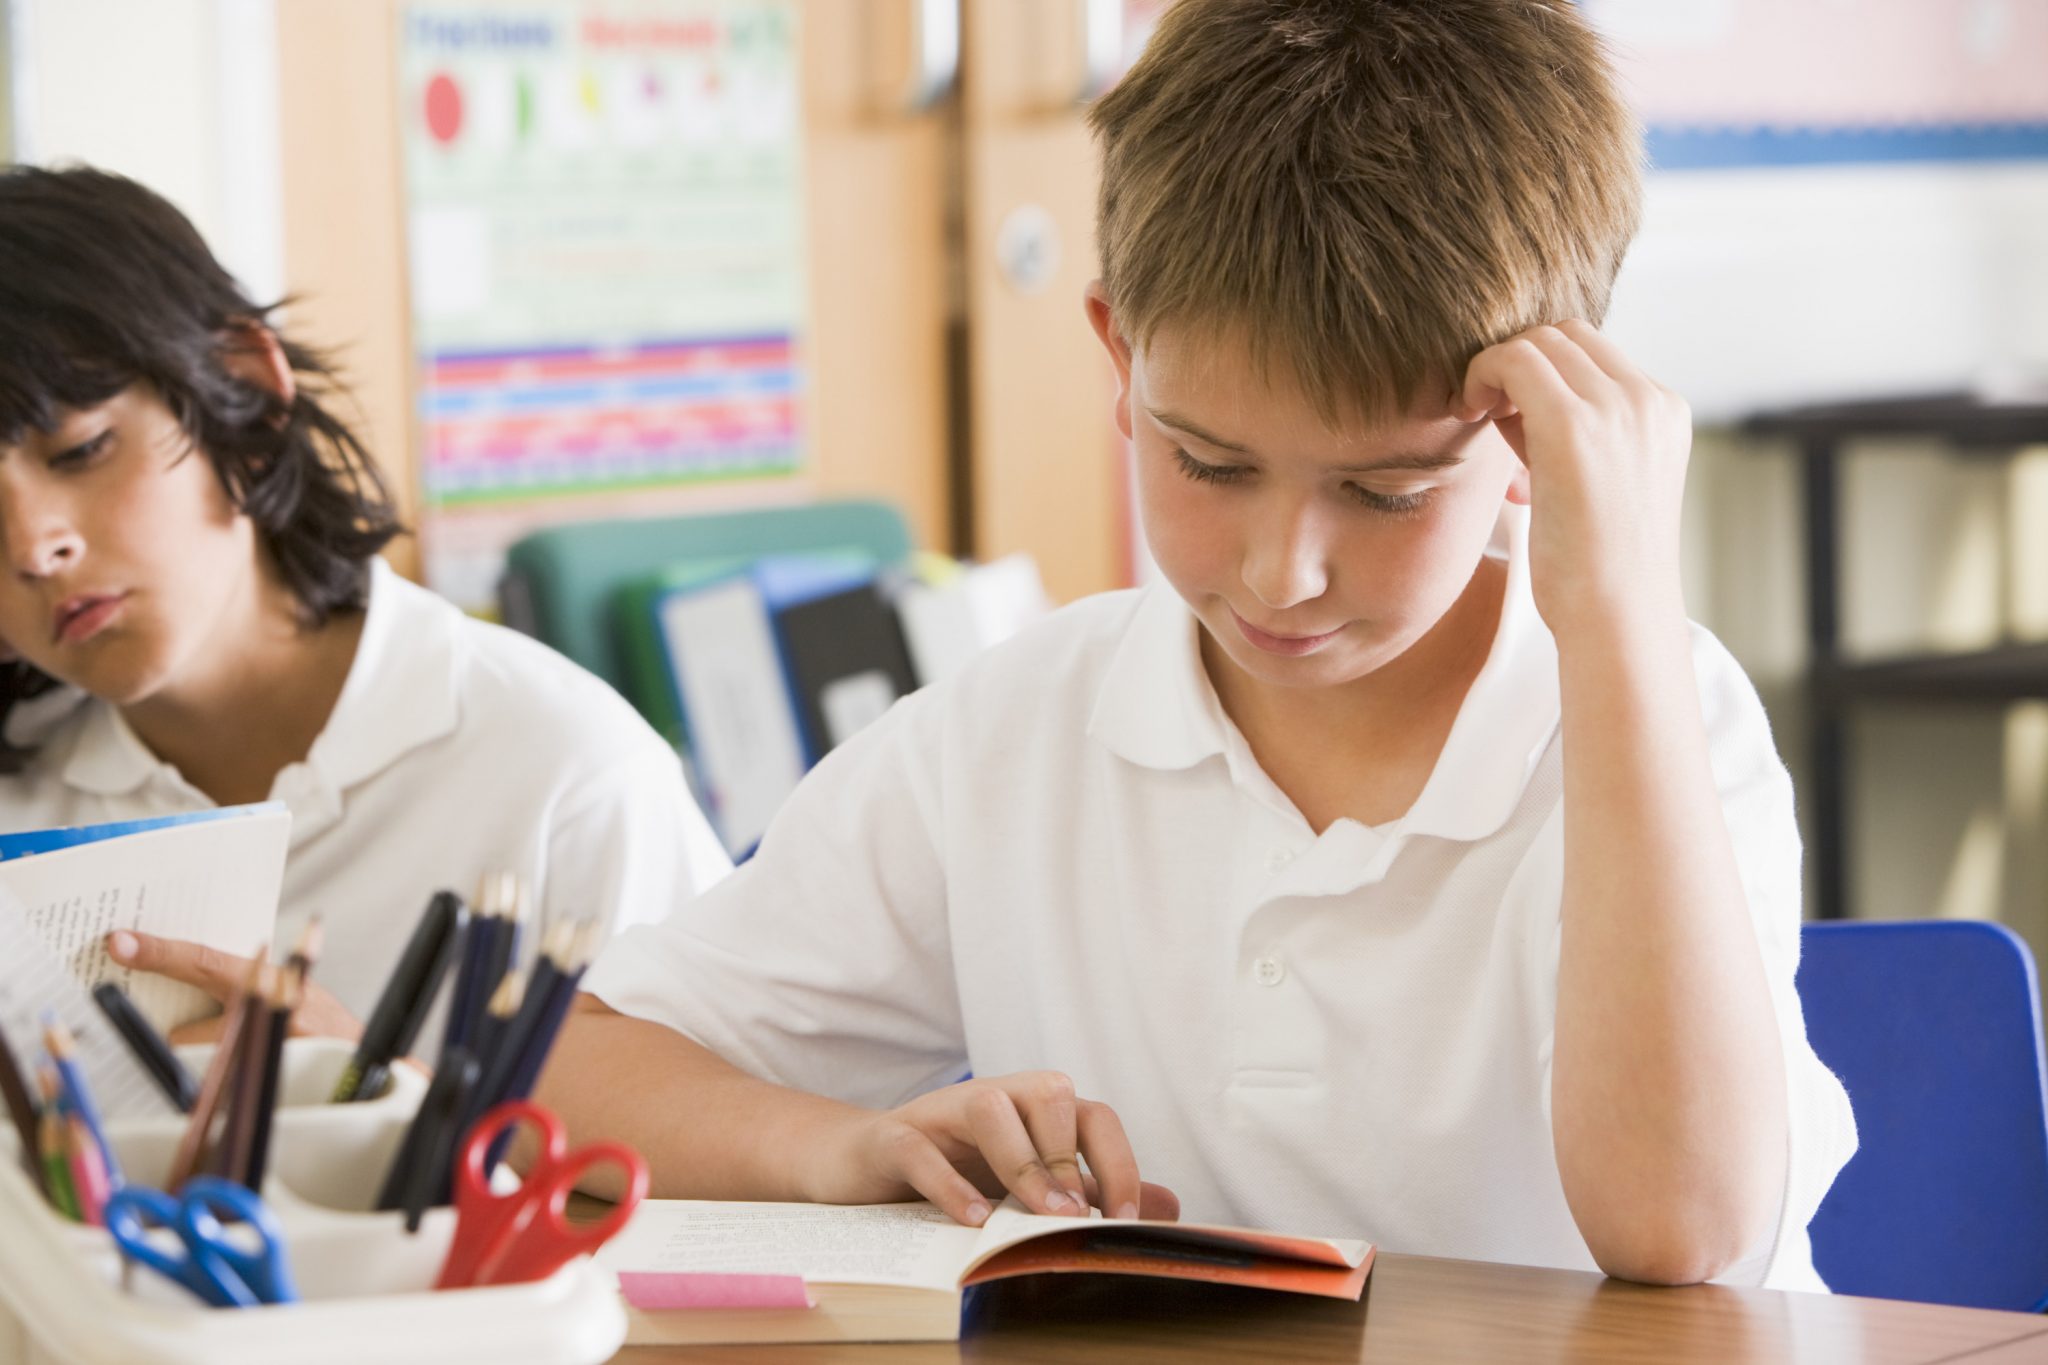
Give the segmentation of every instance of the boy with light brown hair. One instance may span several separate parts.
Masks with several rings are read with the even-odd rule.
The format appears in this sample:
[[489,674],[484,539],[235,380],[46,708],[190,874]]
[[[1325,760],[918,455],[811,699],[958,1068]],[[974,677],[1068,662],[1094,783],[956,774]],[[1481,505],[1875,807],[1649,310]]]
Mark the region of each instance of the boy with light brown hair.
[[543,1088],[578,1133],[638,1143],[665,1195],[858,1202],[923,1196],[973,1223],[1007,1190],[1037,1210],[1188,1215],[1369,1239],[1397,1251],[1603,1269],[1635,1280],[1817,1287],[1804,1227],[1856,1141],[1844,1093],[1808,1047],[1795,992],[1801,878],[1791,788],[1754,692],[1722,647],[1683,613],[1678,539],[1689,413],[1595,328],[1638,217],[1640,145],[1593,35],[1565,0],[1180,0],[1128,77],[1093,112],[1103,148],[1101,275],[1085,307],[1118,375],[1115,421],[1132,443],[1143,528],[1165,584],[1083,600],[894,711],[825,761],[793,797],[750,864],[664,925],[630,934],[600,961]]

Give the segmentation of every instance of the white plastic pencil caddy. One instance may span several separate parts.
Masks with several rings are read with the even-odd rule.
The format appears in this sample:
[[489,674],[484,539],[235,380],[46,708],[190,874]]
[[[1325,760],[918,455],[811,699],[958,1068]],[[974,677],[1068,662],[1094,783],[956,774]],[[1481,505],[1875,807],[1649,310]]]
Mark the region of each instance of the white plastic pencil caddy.
[[[382,1365],[474,1360],[503,1365],[594,1365],[613,1356],[625,1339],[626,1323],[613,1276],[581,1257],[542,1282],[433,1292],[430,1288],[454,1234],[453,1209],[429,1209],[417,1234],[405,1233],[402,1214],[371,1209],[427,1083],[411,1067],[393,1067],[391,1085],[376,1099],[344,1104],[326,1102],[353,1049],[333,1040],[298,1039],[287,1043],[263,1196],[282,1226],[301,1303],[232,1310],[210,1308],[155,1273],[126,1265],[104,1229],[68,1222],[51,1208],[23,1167],[13,1126],[0,1124],[0,1365],[245,1365],[377,1361]],[[130,1183],[160,1186],[186,1123],[182,1115],[108,1122],[107,1137]],[[178,1049],[197,1072],[212,1050]]]

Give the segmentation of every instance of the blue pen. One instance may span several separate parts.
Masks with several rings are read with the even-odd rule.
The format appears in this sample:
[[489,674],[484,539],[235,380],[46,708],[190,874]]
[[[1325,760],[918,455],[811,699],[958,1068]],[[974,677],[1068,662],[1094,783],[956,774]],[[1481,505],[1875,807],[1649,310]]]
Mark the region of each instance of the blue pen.
[[78,1117],[102,1153],[110,1190],[119,1190],[125,1182],[115,1154],[105,1135],[105,1130],[76,1061],[74,1040],[65,1025],[51,1013],[44,1016],[45,1047],[58,1073],[61,1084],[59,1095],[60,1112]]

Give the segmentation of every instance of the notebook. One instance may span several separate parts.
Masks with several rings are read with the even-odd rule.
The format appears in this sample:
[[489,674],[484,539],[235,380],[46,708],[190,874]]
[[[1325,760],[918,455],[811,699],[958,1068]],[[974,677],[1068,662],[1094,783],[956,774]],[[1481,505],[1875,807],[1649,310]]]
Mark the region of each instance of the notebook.
[[1242,1228],[1138,1220],[1038,1216],[1007,1200],[980,1229],[959,1225],[928,1203],[853,1206],[649,1200],[596,1258],[617,1275],[628,1308],[628,1344],[787,1343],[821,1341],[955,1340],[959,1335],[961,1296],[969,1286],[1027,1274],[1089,1272],[1193,1280],[1355,1300],[1361,1295],[1375,1252],[1368,1242],[1288,1236]]

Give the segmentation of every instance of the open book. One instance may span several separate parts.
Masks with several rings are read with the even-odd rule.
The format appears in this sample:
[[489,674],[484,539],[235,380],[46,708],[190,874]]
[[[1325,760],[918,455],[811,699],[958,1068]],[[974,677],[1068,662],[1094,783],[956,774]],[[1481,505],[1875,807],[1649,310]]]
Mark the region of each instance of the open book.
[[1374,1253],[1366,1242],[1285,1236],[1242,1228],[1149,1221],[1033,1215],[1012,1199],[999,1207],[981,1229],[962,1226],[927,1203],[854,1206],[649,1200],[597,1259],[617,1274],[628,1306],[629,1344],[941,1340],[958,1338],[962,1290],[969,1286],[1019,1275],[1049,1272],[1091,1272],[1187,1279],[1350,1299],[1360,1297]]
[[141,1013],[162,1032],[204,1017],[218,1008],[204,992],[164,977],[137,973],[114,962],[104,951],[104,935],[118,927],[195,941],[244,958],[271,940],[290,835],[290,812],[282,803],[262,803],[138,821],[0,835],[0,891],[12,895],[14,911],[84,987],[112,979],[130,994]]

